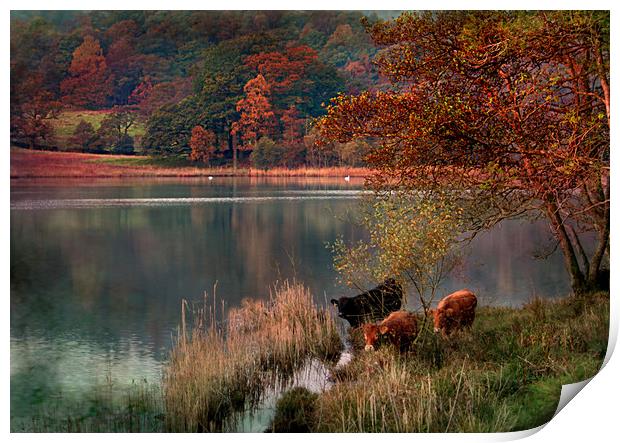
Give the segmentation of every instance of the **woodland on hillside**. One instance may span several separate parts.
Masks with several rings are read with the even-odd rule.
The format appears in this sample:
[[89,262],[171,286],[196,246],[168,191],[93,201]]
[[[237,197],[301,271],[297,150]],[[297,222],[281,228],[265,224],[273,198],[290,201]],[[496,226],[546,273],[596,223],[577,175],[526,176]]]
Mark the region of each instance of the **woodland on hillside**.
[[208,164],[221,165],[250,160],[258,167],[307,165],[311,166],[358,165],[369,146],[365,141],[334,146],[318,151],[315,146],[316,132],[311,130],[311,120],[324,114],[324,104],[339,93],[356,93],[383,85],[371,62],[377,50],[362,23],[363,17],[373,23],[379,19],[375,13],[329,11],[46,11],[13,11],[11,18],[11,143],[28,148],[123,154],[138,153],[182,157]]

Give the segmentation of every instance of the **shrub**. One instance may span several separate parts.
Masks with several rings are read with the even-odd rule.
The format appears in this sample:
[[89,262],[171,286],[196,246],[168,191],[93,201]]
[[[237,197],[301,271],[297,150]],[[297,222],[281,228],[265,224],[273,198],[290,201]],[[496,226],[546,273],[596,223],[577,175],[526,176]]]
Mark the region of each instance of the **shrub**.
[[270,429],[273,432],[309,432],[313,429],[315,407],[318,395],[309,391],[308,389],[301,387],[296,387],[286,392],[277,402],[275,414]]
[[128,135],[123,135],[117,142],[114,147],[113,151],[115,154],[130,155],[134,153],[134,138]]

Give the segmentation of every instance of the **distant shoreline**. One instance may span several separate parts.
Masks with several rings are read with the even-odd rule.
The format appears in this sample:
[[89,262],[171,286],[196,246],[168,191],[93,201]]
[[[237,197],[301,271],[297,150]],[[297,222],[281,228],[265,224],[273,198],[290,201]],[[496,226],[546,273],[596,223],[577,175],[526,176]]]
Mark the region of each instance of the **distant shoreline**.
[[132,178],[167,177],[171,178],[214,177],[348,177],[359,179],[367,177],[372,174],[372,169],[355,167],[304,167],[291,169],[285,168],[277,168],[265,170],[245,167],[240,167],[235,171],[229,167],[173,166],[168,166],[159,158],[147,156],[130,156],[30,150],[12,147],[10,155],[11,179],[66,178],[76,179],[83,178]]

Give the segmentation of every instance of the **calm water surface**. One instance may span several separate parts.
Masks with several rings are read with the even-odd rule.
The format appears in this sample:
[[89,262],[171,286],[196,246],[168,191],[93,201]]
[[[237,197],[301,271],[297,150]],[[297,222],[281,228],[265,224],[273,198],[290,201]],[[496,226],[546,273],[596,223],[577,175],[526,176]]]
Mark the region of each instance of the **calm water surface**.
[[[245,297],[267,297],[273,281],[295,277],[309,286],[320,304],[336,295],[354,295],[353,291],[337,286],[330,252],[324,245],[342,235],[347,241],[361,238],[363,233],[346,221],[361,192],[361,182],[338,179],[281,179],[217,178],[212,181],[201,179],[176,180],[15,181],[11,187],[11,418],[22,419],[35,412],[78,402],[89,397],[95,387],[111,383],[118,388],[144,380],[158,384],[162,366],[179,323],[181,300],[199,300],[217,284],[216,295],[229,306],[236,306]],[[549,233],[545,223],[519,220],[507,222],[475,240],[461,269],[445,283],[445,292],[467,287],[477,292],[485,304],[520,305],[534,295],[553,297],[565,295],[570,288],[559,251],[545,261],[535,260],[532,255],[548,241]]]

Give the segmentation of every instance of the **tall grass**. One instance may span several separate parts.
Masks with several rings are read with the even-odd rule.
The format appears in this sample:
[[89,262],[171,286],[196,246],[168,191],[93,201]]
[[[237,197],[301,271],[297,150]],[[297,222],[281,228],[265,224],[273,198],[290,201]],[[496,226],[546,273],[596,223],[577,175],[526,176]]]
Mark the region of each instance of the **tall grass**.
[[266,388],[282,382],[310,358],[333,360],[340,352],[342,345],[335,323],[329,312],[317,307],[314,303],[308,289],[297,283],[290,284],[285,282],[274,290],[268,302],[257,300],[245,300],[241,307],[229,311],[226,321],[218,323],[215,319],[214,310],[204,307],[193,312],[194,325],[189,332],[183,326],[177,345],[171,353],[171,358],[164,377],[164,398],[169,429],[176,431],[220,431],[233,429],[236,422],[242,412],[258,405]]
[[551,418],[557,405],[562,384],[571,383],[593,376],[600,366],[606,350],[609,315],[608,294],[601,293],[585,298],[572,297],[558,302],[534,300],[522,309],[500,308],[481,308],[472,330],[459,333],[446,340],[425,329],[413,353],[401,355],[388,348],[375,353],[361,353],[345,368],[335,374],[340,381],[332,389],[321,394],[317,401],[314,431],[326,432],[495,432],[528,429],[544,423]]

